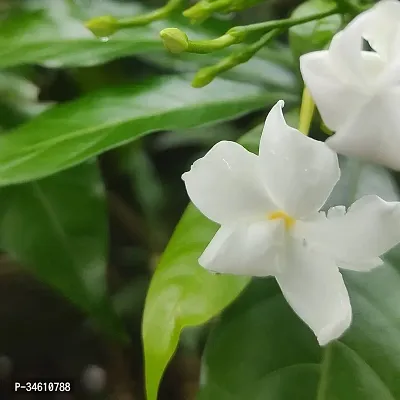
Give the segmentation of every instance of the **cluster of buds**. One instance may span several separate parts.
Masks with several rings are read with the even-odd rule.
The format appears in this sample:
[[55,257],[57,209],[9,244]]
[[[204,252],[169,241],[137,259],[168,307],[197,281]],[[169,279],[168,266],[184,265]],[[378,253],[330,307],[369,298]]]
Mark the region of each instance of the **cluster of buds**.
[[[340,0],[337,5],[326,11],[299,18],[291,18],[233,27],[221,36],[210,40],[192,40],[181,30],[173,27],[164,29],[159,33],[166,49],[175,55],[184,52],[202,54],[209,53],[227,48],[231,46],[240,44],[239,48],[216,64],[201,69],[193,79],[192,86],[199,88],[209,84],[216,76],[241,64],[246,62],[251,58],[263,47],[285,30],[293,26],[317,20],[337,14],[350,14],[358,12],[354,6],[350,7],[348,1]],[[157,20],[165,19],[174,13],[181,13],[193,23],[199,23],[210,17],[215,13],[229,13],[239,11],[262,2],[262,0],[201,0],[187,9],[184,6],[185,0],[169,0],[163,7],[141,15],[130,17],[117,18],[113,16],[100,16],[87,21],[85,25],[90,30],[99,38],[107,38],[122,29],[147,25]],[[259,35],[255,41],[248,43],[255,36],[250,34]]]

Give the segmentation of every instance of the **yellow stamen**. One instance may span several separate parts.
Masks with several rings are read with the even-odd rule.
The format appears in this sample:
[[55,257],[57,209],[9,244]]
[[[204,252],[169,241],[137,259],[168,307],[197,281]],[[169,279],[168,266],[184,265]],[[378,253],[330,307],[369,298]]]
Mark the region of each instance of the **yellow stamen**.
[[277,219],[283,219],[285,226],[286,229],[288,230],[295,224],[296,220],[284,212],[280,210],[268,214],[268,219],[272,220]]

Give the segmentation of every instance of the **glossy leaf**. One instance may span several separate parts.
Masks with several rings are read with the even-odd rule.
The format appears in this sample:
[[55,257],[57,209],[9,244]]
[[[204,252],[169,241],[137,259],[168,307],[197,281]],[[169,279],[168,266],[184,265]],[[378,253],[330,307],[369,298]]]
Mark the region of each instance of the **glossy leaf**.
[[[350,294],[353,310],[353,321],[351,327],[342,338],[323,348],[319,347],[314,335],[287,304],[273,278],[255,280],[252,284],[223,315],[209,338],[204,355],[201,384],[198,400],[240,400],[244,398],[278,400],[377,400],[392,400],[400,398],[400,387],[398,379],[400,373],[399,310],[400,294],[400,247],[385,255],[385,265],[368,273],[344,272],[345,280]],[[347,204],[362,195],[375,193],[389,200],[400,197],[388,172],[376,166],[367,166],[348,160],[342,160],[343,176],[333,196],[339,199],[339,191],[344,191],[342,199],[347,198]]]
[[105,332],[119,339],[126,339],[120,322],[115,315],[107,296],[106,283],[107,248],[107,219],[104,189],[96,163],[91,162],[39,181],[0,189],[0,247],[40,279],[61,293],[81,309],[89,314]]
[[262,107],[283,97],[292,100],[293,96],[263,90],[260,86],[218,79],[207,87],[200,90],[191,88],[187,80],[176,77],[164,77],[139,85],[115,88],[93,93],[81,98],[77,101],[55,107],[6,135],[0,136],[0,185],[4,185],[32,180],[46,176],[78,164],[96,155],[158,130],[183,129],[228,120]]
[[[331,40],[334,34],[340,29],[342,21],[340,15],[333,15],[322,19],[299,25],[292,27],[289,31],[289,36],[290,46],[296,58],[305,53],[318,50],[325,47]],[[292,18],[303,18],[311,15],[328,11],[335,7],[335,1],[329,0],[308,0],[298,6],[292,14]]]
[[214,275],[200,267],[197,260],[217,230],[217,225],[208,220],[191,205],[186,211],[165,251],[152,279],[145,306],[142,332],[144,345],[147,400],[156,400],[159,383],[166,366],[176,349],[181,331],[184,327],[198,325],[206,322],[218,313],[235,299],[248,282],[248,278],[242,277]]

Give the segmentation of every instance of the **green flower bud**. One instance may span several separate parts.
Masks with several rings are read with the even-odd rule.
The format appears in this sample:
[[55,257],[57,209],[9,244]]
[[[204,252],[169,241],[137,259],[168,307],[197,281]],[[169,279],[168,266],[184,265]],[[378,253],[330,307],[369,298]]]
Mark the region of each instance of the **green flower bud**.
[[207,85],[213,81],[215,77],[215,76],[212,72],[213,68],[211,67],[206,67],[202,69],[197,73],[192,81],[192,87],[197,88],[201,88]]
[[189,40],[186,34],[180,30],[176,28],[168,28],[161,30],[160,35],[167,50],[174,54],[178,54],[184,52],[188,49],[189,45]]
[[86,22],[85,25],[94,35],[100,38],[108,37],[112,35],[119,30],[119,26],[118,21],[115,17],[111,16],[99,16],[101,17],[96,17]]

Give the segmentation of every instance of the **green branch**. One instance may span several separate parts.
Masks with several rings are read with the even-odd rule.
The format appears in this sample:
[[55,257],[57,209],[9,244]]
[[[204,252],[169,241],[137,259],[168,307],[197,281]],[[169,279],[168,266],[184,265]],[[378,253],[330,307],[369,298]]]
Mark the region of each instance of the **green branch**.
[[188,9],[183,12],[183,15],[193,21],[199,22],[203,21],[209,17],[214,13],[225,9],[231,5],[232,0],[215,0],[211,2],[209,1],[200,1]]
[[338,7],[336,7],[328,11],[305,17],[299,18],[276,20],[244,26],[239,26],[232,28],[220,37],[209,40],[190,40],[185,33],[176,28],[167,28],[160,32],[160,35],[166,48],[171,52],[177,54],[182,52],[186,52],[202,54],[209,53],[228,47],[234,44],[242,43],[249,33],[258,32],[262,32],[267,33],[277,29],[282,30],[297,25],[320,19],[339,13]]
[[313,21],[322,19],[327,17],[333,15],[340,13],[339,7],[334,7],[333,9],[323,12],[311,15],[306,17],[296,18],[290,18],[278,20],[268,21],[245,26],[238,26],[230,29],[227,33],[234,36],[246,35],[251,32],[264,31],[269,31],[273,29],[287,29],[294,26],[304,24]]
[[250,60],[256,53],[275,37],[281,33],[281,31],[277,29],[269,32],[263,36],[257,41],[250,45],[246,46],[222,60],[218,64],[200,69],[192,81],[192,86],[196,88],[200,88],[205,86],[212,82],[212,81],[216,76]]

